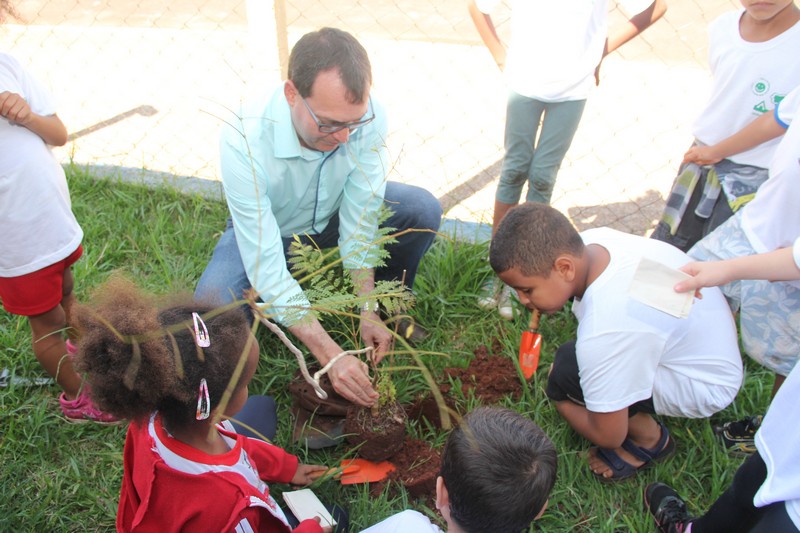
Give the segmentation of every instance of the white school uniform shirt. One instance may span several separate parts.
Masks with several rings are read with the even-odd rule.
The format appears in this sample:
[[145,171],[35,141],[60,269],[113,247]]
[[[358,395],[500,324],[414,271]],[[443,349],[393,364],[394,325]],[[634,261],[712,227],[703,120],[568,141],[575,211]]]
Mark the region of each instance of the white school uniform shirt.
[[[759,254],[791,246],[800,234],[800,122],[792,122],[800,112],[800,86],[788,94],[785,99],[779,103],[775,111],[775,117],[787,130],[775,151],[769,170],[769,178],[759,188],[754,199],[743,208],[742,219],[742,228],[754,250]],[[800,287],[800,280],[787,282],[796,287]]]
[[[36,133],[0,117],[0,236],[0,277],[16,277],[31,273],[64,259],[77,249],[83,237],[83,233],[71,210],[71,203],[64,171],[49,148]],[[35,113],[46,116],[55,114],[55,107],[49,93],[10,55],[0,52],[0,92],[8,91],[21,95]]]
[[[601,60],[608,29],[608,0],[560,0],[556,1],[534,0],[510,0],[511,16],[511,35],[504,73],[509,89],[521,95],[547,102],[560,102],[586,99],[595,84],[594,72]],[[646,9],[654,0],[626,0],[618,2],[628,14],[636,14]],[[483,14],[490,14],[501,0],[476,0],[476,5]]]
[[[715,144],[738,131],[763,113],[772,111],[779,102],[800,83],[800,22],[768,41],[759,43],[747,42],[740,36],[739,23],[744,9],[723,14],[709,25],[709,64],[712,74],[712,88],[708,102],[693,126],[693,136],[705,144]],[[737,164],[768,168],[779,140],[775,139],[727,158]]]

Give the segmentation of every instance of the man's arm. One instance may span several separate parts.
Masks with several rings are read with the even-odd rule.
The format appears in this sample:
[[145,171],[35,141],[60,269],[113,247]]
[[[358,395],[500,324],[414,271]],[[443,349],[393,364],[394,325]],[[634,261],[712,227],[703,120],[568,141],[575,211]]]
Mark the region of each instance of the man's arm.
[[470,15],[477,30],[482,40],[492,55],[499,68],[503,70],[505,66],[506,54],[506,49],[498,37],[496,30],[490,15],[481,12],[474,0],[470,0],[468,8]]
[[606,41],[606,46],[604,52],[604,56],[609,54],[617,49],[641,33],[658,20],[666,13],[667,8],[665,0],[655,0],[648,8],[630,18],[627,22],[611,31]]

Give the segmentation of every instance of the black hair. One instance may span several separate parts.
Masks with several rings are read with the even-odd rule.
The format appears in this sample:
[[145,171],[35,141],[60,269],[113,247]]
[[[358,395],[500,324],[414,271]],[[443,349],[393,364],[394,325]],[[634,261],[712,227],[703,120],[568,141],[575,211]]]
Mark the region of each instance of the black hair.
[[288,77],[296,87],[301,97],[306,98],[310,96],[313,84],[320,72],[336,69],[347,90],[347,96],[351,104],[357,104],[365,102],[372,81],[371,66],[366,50],[352,35],[339,29],[326,27],[303,35],[293,48],[290,55],[288,67]]
[[[246,315],[239,308],[218,312],[212,306],[194,302],[189,296],[172,298],[172,303],[159,307],[154,298],[137,289],[131,282],[121,278],[113,278],[96,292],[92,305],[77,306],[76,317],[80,337],[75,367],[85,374],[93,401],[102,410],[120,418],[141,420],[157,409],[170,427],[183,427],[195,420],[200,380],[206,378],[212,410],[219,403],[234,371],[238,358],[243,352],[249,333]],[[197,345],[193,328],[192,313],[197,313],[203,318],[209,333],[210,347],[201,348]]]
[[480,407],[468,414],[448,438],[442,454],[441,475],[449,495],[451,519],[467,533],[517,533],[530,525],[545,505],[556,478],[557,466],[556,450],[547,435],[531,420],[509,409],[493,407]]
[[580,257],[584,250],[584,244],[578,232],[569,220],[559,211],[546,204],[529,202],[513,208],[506,214],[492,239],[490,247],[490,265],[499,274],[516,267],[524,276],[549,276],[558,257],[564,253]]

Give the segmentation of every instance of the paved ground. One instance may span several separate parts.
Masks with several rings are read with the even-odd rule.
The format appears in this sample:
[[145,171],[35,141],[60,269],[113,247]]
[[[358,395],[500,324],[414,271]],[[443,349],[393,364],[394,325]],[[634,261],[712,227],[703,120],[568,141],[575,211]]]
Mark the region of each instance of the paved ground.
[[[170,181],[177,184],[212,183],[217,179],[217,133],[222,116],[244,96],[280,81],[273,13],[268,3],[221,0],[179,0],[166,3],[155,0],[27,0],[18,4],[27,23],[7,25],[0,30],[0,45],[28,64],[59,98],[61,114],[74,139],[58,156],[103,172]],[[441,199],[450,218],[474,222],[490,221],[501,150],[506,97],[501,77],[473,29],[463,0],[428,2],[414,0],[297,0],[284,3],[290,44],[307,31],[323,25],[335,25],[353,31],[367,47],[374,65],[375,93],[390,109],[390,150],[395,164],[389,178],[428,187]],[[604,62],[602,82],[589,100],[581,127],[561,171],[553,203],[582,227],[608,224],[639,233],[647,231],[660,212],[676,166],[690,139],[689,127],[708,91],[705,47],[706,23],[721,12],[739,6],[732,0],[672,0],[664,20]],[[503,35],[507,27],[502,9],[496,16]],[[620,12],[613,12],[612,21],[620,20]]]

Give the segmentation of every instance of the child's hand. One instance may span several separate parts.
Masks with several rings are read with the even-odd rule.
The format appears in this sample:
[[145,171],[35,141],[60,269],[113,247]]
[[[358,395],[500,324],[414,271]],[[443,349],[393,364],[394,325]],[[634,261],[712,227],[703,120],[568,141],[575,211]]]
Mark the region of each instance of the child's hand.
[[[325,525],[327,526],[321,526],[322,528],[323,533],[332,533],[333,531],[333,527],[329,525]],[[316,522],[321,524],[321,520],[320,517],[316,516],[312,519],[316,521]]]
[[725,265],[718,262],[690,262],[679,269],[693,277],[678,283],[673,287],[676,292],[688,292],[694,289],[696,298],[702,299],[701,288],[717,286],[726,284],[731,281],[731,277]]
[[25,126],[30,122],[33,114],[26,100],[21,96],[15,93],[5,91],[0,94],[0,116],[20,125]]
[[304,486],[310,484],[330,470],[328,467],[319,465],[313,465],[299,464],[294,476],[290,482],[290,484]]
[[714,164],[722,160],[724,158],[719,156],[713,146],[692,146],[686,153],[683,159],[683,163],[694,163],[701,166]]

